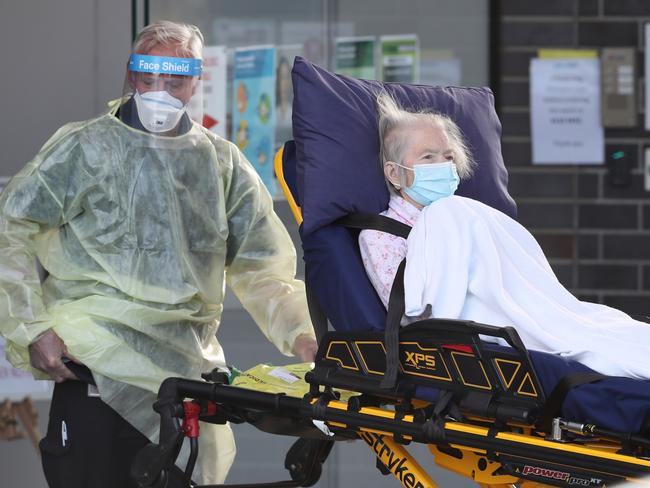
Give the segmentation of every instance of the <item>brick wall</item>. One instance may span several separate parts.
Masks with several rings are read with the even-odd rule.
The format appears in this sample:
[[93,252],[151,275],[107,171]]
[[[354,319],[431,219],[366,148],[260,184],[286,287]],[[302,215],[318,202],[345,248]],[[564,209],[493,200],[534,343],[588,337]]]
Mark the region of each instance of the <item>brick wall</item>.
[[610,166],[584,166],[572,165],[534,166],[531,162],[529,87],[529,63],[539,48],[572,48],[635,47],[637,51],[637,78],[642,89],[643,63],[643,23],[650,20],[650,0],[494,0],[499,2],[499,60],[500,70],[498,107],[503,126],[503,153],[510,175],[510,191],[518,203],[520,220],[538,239],[560,281],[581,298],[614,306],[630,313],[650,313],[650,193],[644,192],[643,157],[645,147],[650,145],[650,132],[645,132],[642,112],[643,96],[638,96],[638,122],[636,127],[627,129],[605,129],[606,156],[622,149],[626,154],[625,161],[631,168],[630,184],[615,187],[610,180]]

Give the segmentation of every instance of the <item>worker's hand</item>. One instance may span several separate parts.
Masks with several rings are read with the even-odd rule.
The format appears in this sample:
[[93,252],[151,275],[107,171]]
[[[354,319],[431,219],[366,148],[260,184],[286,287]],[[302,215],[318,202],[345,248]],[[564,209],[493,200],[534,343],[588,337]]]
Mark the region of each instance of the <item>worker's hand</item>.
[[318,349],[318,345],[314,337],[308,334],[300,334],[296,339],[294,343],[293,350],[294,355],[301,358],[302,362],[313,362],[315,358],[316,353]]
[[59,383],[69,379],[77,379],[75,375],[64,365],[62,358],[70,356],[64,343],[51,328],[44,333],[35,341],[29,345],[30,364],[35,368],[49,374],[55,382]]

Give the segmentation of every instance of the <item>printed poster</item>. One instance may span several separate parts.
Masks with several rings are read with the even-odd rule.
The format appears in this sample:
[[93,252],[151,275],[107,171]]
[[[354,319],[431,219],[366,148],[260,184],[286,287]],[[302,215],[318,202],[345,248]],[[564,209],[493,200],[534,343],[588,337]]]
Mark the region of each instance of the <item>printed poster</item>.
[[38,381],[34,379],[30,373],[18,370],[12,367],[5,357],[5,344],[4,339],[0,337],[0,403],[7,399],[14,401],[22,401],[27,395],[34,399],[50,399],[52,391],[52,381]]
[[277,66],[276,71],[276,127],[275,140],[277,149],[287,141],[292,139],[292,114],[293,92],[291,73],[295,56],[303,56],[303,46],[299,44],[285,45],[276,47]]
[[365,36],[363,37],[341,37],[336,39],[335,56],[335,72],[357,78],[376,80],[375,51],[375,36]]
[[599,59],[581,59],[532,59],[530,69],[531,121],[533,164],[602,164],[604,160],[604,133],[601,121],[600,64]]
[[275,195],[275,188],[273,167],[275,124],[276,90],[276,49],[271,46],[258,46],[254,47],[236,49],[234,53],[233,104],[233,137],[234,141],[254,167],[271,194]]
[[419,79],[419,45],[417,35],[414,34],[410,35],[393,35],[380,37],[380,52],[381,80],[386,82],[417,83]]
[[203,126],[215,133],[223,138],[227,138],[226,130],[227,102],[227,54],[225,46],[205,46],[203,49],[203,71],[202,75],[203,89]]

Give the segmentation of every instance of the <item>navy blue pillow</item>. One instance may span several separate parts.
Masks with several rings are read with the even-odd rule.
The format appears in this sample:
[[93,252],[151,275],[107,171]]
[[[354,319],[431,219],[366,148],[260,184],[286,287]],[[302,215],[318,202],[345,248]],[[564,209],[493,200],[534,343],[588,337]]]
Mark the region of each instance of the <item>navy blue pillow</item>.
[[508,176],[502,159],[500,142],[501,126],[495,111],[492,92],[487,88],[445,87],[380,82],[356,79],[331,73],[300,57],[296,57],[292,72],[294,92],[293,113],[293,128],[297,157],[297,186],[303,214],[303,235],[307,235],[349,213],[362,212],[378,214],[387,208],[389,196],[379,162],[379,145],[375,99],[378,93],[386,89],[404,108],[411,110],[427,109],[446,114],[459,125],[478,165],[472,178],[461,183],[457,194],[481,201],[511,216],[516,217],[516,206],[507,191]]

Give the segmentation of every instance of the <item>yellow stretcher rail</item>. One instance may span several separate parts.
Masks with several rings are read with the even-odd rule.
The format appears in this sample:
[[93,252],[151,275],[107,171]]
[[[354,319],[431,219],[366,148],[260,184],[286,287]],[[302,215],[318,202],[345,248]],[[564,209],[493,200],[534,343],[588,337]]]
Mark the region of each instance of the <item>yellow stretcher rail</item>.
[[277,151],[274,160],[274,169],[279,182],[288,202],[294,217],[299,226],[301,225],[303,220],[300,206],[297,203],[287,183],[284,175],[283,162],[284,146]]

